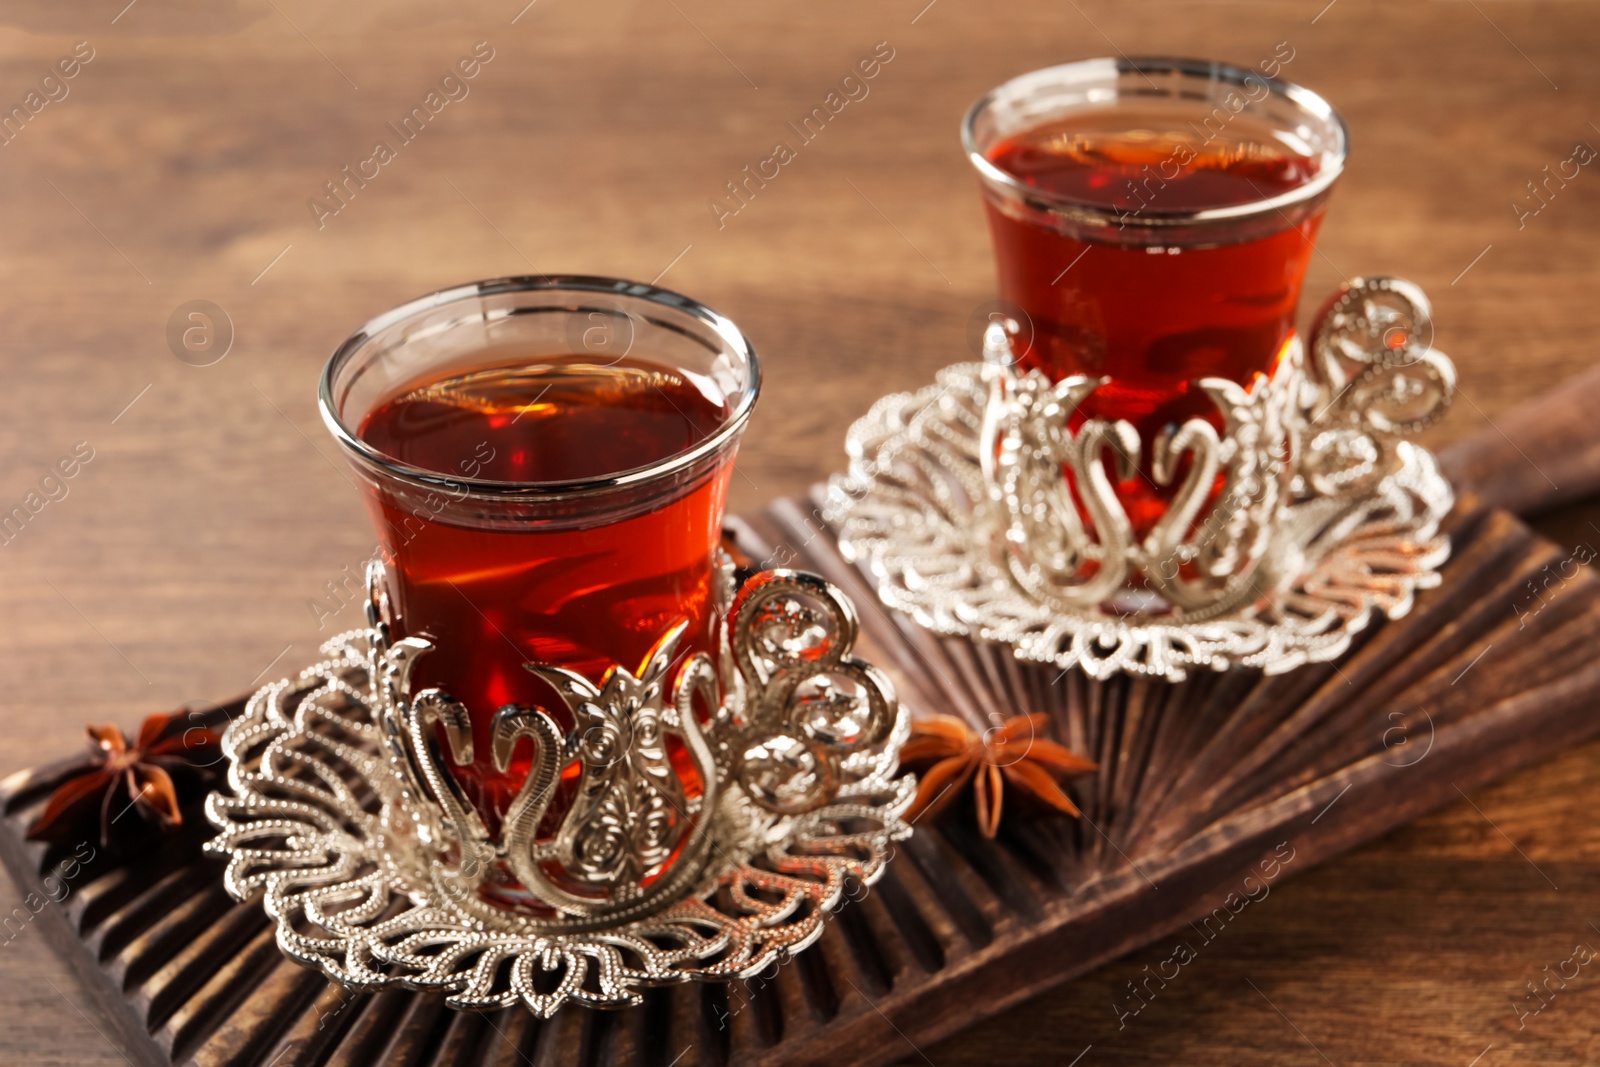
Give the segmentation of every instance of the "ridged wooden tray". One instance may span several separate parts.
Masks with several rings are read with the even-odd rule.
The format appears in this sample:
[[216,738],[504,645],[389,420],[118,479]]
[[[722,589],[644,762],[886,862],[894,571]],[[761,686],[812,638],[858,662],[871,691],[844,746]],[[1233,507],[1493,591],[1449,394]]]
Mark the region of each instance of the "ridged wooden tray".
[[[1047,711],[1061,740],[1098,760],[1102,769],[1076,786],[1085,819],[1008,819],[997,841],[983,840],[965,808],[938,826],[920,825],[871,892],[849,894],[819,943],[762,980],[652,990],[642,1007],[612,1013],[570,1009],[544,1022],[517,1008],[487,1015],[453,1013],[432,995],[348,993],[280,956],[259,904],[235,904],[222,892],[219,862],[200,852],[206,824],[198,809],[161,849],[123,862],[100,857],[73,875],[64,904],[43,909],[34,920],[83,979],[140,1067],[289,1067],[293,1065],[652,1065],[658,1067],[799,1064],[859,1067],[912,1058],[929,1043],[1210,913],[1218,924],[1259,879],[1288,876],[1600,730],[1593,706],[1600,693],[1600,585],[1584,572],[1548,590],[1537,616],[1517,617],[1527,583],[1566,553],[1470,495],[1449,522],[1455,548],[1441,588],[1422,594],[1409,617],[1371,627],[1341,661],[1267,678],[1251,671],[1196,675],[1181,683],[1119,678],[1104,683],[1019,664],[1001,649],[933,636],[879,608],[866,578],[843,561],[808,501],[783,500],[731,527],[752,557],[819,571],[854,594],[864,622],[863,654],[890,671],[912,709],[986,720],[990,712]],[[24,893],[46,894],[42,879],[69,852],[23,841],[23,831],[71,762],[15,775],[0,784],[0,854]],[[1496,497],[1526,490],[1515,456],[1481,437],[1450,456],[1453,471],[1478,479]],[[218,724],[239,708],[238,702],[205,713]]]

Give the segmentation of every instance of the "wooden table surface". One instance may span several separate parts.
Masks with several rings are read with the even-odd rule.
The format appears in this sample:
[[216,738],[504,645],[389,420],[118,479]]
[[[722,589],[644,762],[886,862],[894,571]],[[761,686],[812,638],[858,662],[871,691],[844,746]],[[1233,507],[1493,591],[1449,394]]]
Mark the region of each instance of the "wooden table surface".
[[[470,0],[323,5],[304,0],[10,0],[0,12],[0,117],[20,105],[0,152],[0,512],[22,502],[74,448],[93,457],[0,552],[0,619],[4,620],[1,772],[74,750],[86,720],[134,725],[145,712],[227,697],[310,660],[318,639],[357,621],[347,608],[319,633],[313,602],[369,553],[374,538],[314,410],[314,380],[327,353],[365,318],[417,294],[476,277],[563,270],[657,279],[729,313],[756,341],[768,379],[732,491],[734,510],[802,489],[840,464],[843,430],[878,394],[923,383],[940,365],[966,358],[968,320],[994,290],[976,187],[957,146],[957,122],[970,99],[1011,75],[1051,63],[1115,52],[1212,56],[1248,65],[1291,49],[1284,75],[1328,95],[1347,115],[1356,145],[1307,280],[1310,304],[1348,274],[1390,272],[1420,282],[1436,301],[1437,343],[1457,359],[1463,395],[1433,444],[1461,435],[1590,364],[1600,321],[1600,176],[1589,166],[1521,220],[1512,205],[1582,142],[1600,145],[1600,7],[1576,2],[1336,0],[985,4],[962,0],[764,5],[697,0]],[[913,1063],[1456,1064],[1600,1064],[1600,969],[1586,968],[1521,1028],[1513,1003],[1583,944],[1600,945],[1600,746],[1528,771],[1349,856],[1286,882],[1121,1030],[1111,1002],[1165,947],[1130,957],[938,1046],[904,1051]],[[33,929],[0,938],[0,1061],[18,1065],[122,1063],[85,998]],[[493,57],[335,215],[307,205],[356,165],[473,50]],[[893,57],[815,141],[800,146],[789,128],[876,49]],[[782,139],[798,156],[734,215],[709,206]],[[168,333],[194,300],[222,309],[210,350],[176,358]],[[1600,545],[1595,511],[1577,508],[1546,522],[1559,537]],[[76,51],[75,77],[40,82]]]

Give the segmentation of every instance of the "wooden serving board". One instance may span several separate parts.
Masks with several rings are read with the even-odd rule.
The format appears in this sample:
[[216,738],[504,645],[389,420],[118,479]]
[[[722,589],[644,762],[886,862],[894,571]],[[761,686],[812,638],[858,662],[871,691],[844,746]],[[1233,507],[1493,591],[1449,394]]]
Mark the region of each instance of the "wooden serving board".
[[[485,1015],[451,1012],[436,995],[350,993],[280,956],[259,903],[234,904],[221,889],[221,861],[203,855],[204,816],[190,810],[184,831],[148,854],[63,867],[74,851],[24,842],[24,830],[72,762],[17,774],[0,784],[0,855],[26,895],[65,895],[34,918],[109,1016],[131,1061],[142,1066],[285,1067],[292,1065],[640,1065],[644,1067],[803,1064],[861,1067],[912,1058],[927,1044],[1194,921],[1204,930],[1224,925],[1262,885],[1301,870],[1600,731],[1593,708],[1600,691],[1600,586],[1586,570],[1544,589],[1537,614],[1513,610],[1567,555],[1488,501],[1503,498],[1531,507],[1520,452],[1475,438],[1445,457],[1453,472],[1485,487],[1487,497],[1466,496],[1448,524],[1455,547],[1441,587],[1423,594],[1407,618],[1370,627],[1342,660],[1269,678],[1250,671],[1199,674],[1179,683],[1118,677],[1102,683],[1020,663],[996,647],[935,637],[880,608],[866,577],[845,562],[808,501],[783,500],[731,527],[753,558],[819,571],[855,596],[863,621],[862,653],[889,671],[914,712],[964,715],[981,726],[993,712],[1047,711],[1060,740],[1097,760],[1102,770],[1075,785],[1085,818],[1007,819],[997,841],[981,838],[966,806],[937,826],[919,825],[873,890],[849,893],[819,943],[759,980],[652,990],[641,1007],[611,1013],[569,1008],[545,1022],[518,1008]],[[1554,445],[1538,457],[1569,499],[1600,476],[1575,462],[1573,442],[1594,435],[1580,413],[1549,406],[1534,422]],[[203,713],[219,725],[241,706],[237,701]]]

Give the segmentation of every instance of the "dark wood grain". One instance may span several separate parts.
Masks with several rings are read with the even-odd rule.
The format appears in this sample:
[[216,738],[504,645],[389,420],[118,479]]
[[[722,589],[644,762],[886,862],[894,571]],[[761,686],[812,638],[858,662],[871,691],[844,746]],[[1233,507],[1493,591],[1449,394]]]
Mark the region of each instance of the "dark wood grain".
[[1600,365],[1561,383],[1555,390],[1524,403],[1441,452],[1442,467],[1457,485],[1469,486],[1483,504],[1525,514],[1579,501],[1600,492],[1600,433],[1596,432],[1597,415],[1600,411]]
[[[1419,0],[1007,3],[749,5],[713,0],[545,0],[504,3],[155,2],[18,0],[0,9],[0,104],[15,104],[77,40],[91,40],[97,57],[0,155],[0,504],[17,503],[78,440],[95,447],[95,460],[0,553],[5,771],[36,765],[78,748],[85,720],[133,726],[145,712],[220,699],[311,660],[320,634],[307,603],[372,547],[365,517],[316,421],[311,387],[322,359],[354,325],[403,299],[466,279],[543,269],[661,278],[732,315],[758,343],[768,383],[731,489],[735,511],[801,492],[840,463],[843,431],[879,394],[924,383],[938,366],[967,357],[966,321],[994,291],[984,221],[953,131],[969,100],[1011,74],[1053,62],[1121,51],[1209,55],[1252,64],[1286,39],[1297,51],[1285,74],[1323,91],[1349,118],[1356,146],[1310,269],[1307,306],[1347,276],[1383,272],[1412,277],[1434,298],[1438,344],[1458,361],[1464,396],[1429,440],[1438,446],[1498,422],[1509,409],[1596,361],[1599,198],[1589,167],[1520,228],[1510,203],[1600,122],[1600,10],[1571,2],[1441,4]],[[1301,1032],[1336,1062],[1470,1063],[1570,1064],[1599,1060],[1592,987],[1580,983],[1520,1031],[1508,1000],[1584,935],[1600,880],[1600,748],[1583,747],[1279,888],[1122,1031],[1107,1005],[1128,980],[1169,952],[1129,957],[953,1041],[923,1048],[937,1067],[994,1062],[1093,1062],[1322,1063]],[[27,1066],[123,1064],[94,1008],[31,925],[0,950],[0,1060]],[[305,203],[478,39],[498,50],[471,90],[321,231]],[[898,51],[871,91],[721,230],[706,203],[880,39]],[[174,359],[164,333],[174,308],[196,298],[224,306],[237,333],[228,357],[204,369]],[[1540,519],[1568,545],[1597,544],[1592,507]],[[1198,723],[1152,742],[1176,750],[1207,735]],[[514,1032],[529,1050],[550,1035]]]
[[[257,901],[231,902],[221,890],[219,861],[199,849],[208,832],[196,803],[182,832],[157,850],[100,856],[75,877],[65,898],[35,921],[80,975],[141,1067],[318,1067],[330,1063],[486,1064],[526,1040],[489,1036],[503,1022],[537,1034],[531,1063],[608,1067],[658,1066],[672,1048],[683,1067],[798,1064],[878,1067],[1052,987],[1165,937],[1196,956],[1281,880],[1600,731],[1600,663],[1560,668],[1600,638],[1600,583],[1583,573],[1549,593],[1549,605],[1530,621],[1483,609],[1562,554],[1504,512],[1465,507],[1450,523],[1455,552],[1441,587],[1423,595],[1409,616],[1368,628],[1345,658],[1270,678],[1248,670],[1169,681],[1120,678],[1099,682],[1016,661],[1004,648],[927,635],[862,595],[863,653],[894,677],[917,714],[959,715],[977,727],[1022,707],[1046,712],[1053,733],[1096,757],[1100,769],[1075,790],[1083,818],[1010,816],[997,840],[983,839],[968,808],[916,830],[873,893],[853,885],[816,947],[750,981],[651,990],[644,1005],[618,1012],[567,1009],[545,1022],[513,1009],[479,1017],[447,1011],[440,996],[345,991],[280,956]],[[806,501],[785,499],[735,525],[743,554],[758,560],[783,555],[850,588],[871,580],[846,562]],[[0,782],[0,858],[33,900],[52,893],[44,882],[64,850],[22,840],[61,772],[55,767]],[[1187,957],[1165,960],[1112,1005],[1122,1026],[1181,975]],[[220,726],[239,710],[236,704],[198,713],[196,725]]]

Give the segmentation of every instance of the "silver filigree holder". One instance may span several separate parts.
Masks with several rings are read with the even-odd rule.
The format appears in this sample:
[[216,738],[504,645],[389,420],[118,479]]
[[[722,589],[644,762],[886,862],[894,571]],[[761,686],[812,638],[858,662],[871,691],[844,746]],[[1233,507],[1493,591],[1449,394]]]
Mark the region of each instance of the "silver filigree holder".
[[[819,577],[789,570],[758,573],[732,596],[732,569],[724,562],[720,656],[697,653],[672,670],[681,624],[662,636],[638,677],[614,665],[599,686],[564,669],[528,664],[560,693],[574,727],[564,731],[544,709],[507,705],[494,715],[491,757],[502,771],[531,744],[531,771],[493,836],[448,770],[475,757],[467,710],[438,689],[408,695],[408,674],[432,644],[417,637],[391,641],[381,562],[369,569],[368,625],[324,644],[325,661],[256,692],[222,738],[232,792],[211,794],[206,813],[220,832],[206,847],[227,857],[226,888],[238,900],[261,894],[284,953],[351,987],[445,990],[452,1008],[493,1009],[519,1002],[546,1018],[568,1001],[602,1008],[635,1004],[644,985],[748,977],[812,943],[851,879],[871,885],[909,828],[902,819],[916,782],[897,773],[897,756],[910,724],[886,677],[852,654],[858,622],[847,597]],[[510,882],[529,904],[514,908],[493,893]],[[553,834],[546,825],[557,795],[571,800]],[[679,766],[691,763],[700,787],[689,787]]]
[[1270,674],[1339,656],[1376,609],[1395,619],[1410,610],[1415,590],[1436,585],[1450,544],[1437,530],[1454,498],[1431,453],[1404,439],[1440,418],[1454,394],[1454,367],[1432,344],[1431,308],[1421,289],[1402,279],[1377,277],[1352,281],[1329,302],[1311,339],[1309,366],[1297,338],[1274,375],[1248,388],[1221,377],[1195,382],[1223,415],[1223,433],[1204,418],[1191,418],[1155,440],[1148,466],[1153,484],[1172,494],[1168,509],[1145,536],[1136,539],[1107,469],[1126,480],[1140,470],[1141,438],[1130,422],[1089,418],[1074,427],[1076,411],[1102,380],[1016,372],[1006,329],[993,324],[985,337],[985,362],[946,367],[929,388],[883,398],[848,431],[849,471],[831,480],[826,513],[846,557],[872,569],[882,601],[937,632],[1003,642],[1022,660],[1079,668],[1100,679],[1120,671],[1179,679],[1194,667],[1258,666]]

